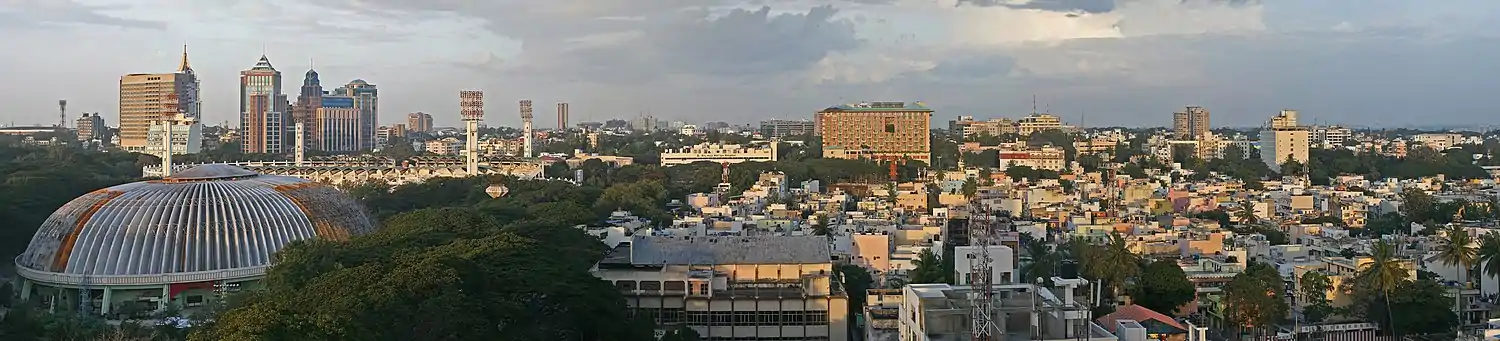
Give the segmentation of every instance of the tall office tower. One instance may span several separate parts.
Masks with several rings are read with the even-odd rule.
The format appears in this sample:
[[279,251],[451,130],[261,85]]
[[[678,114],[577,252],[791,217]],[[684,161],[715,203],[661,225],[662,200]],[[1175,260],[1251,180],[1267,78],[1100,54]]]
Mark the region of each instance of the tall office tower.
[[478,146],[477,142],[478,138],[478,124],[483,120],[484,110],[483,92],[478,90],[465,90],[460,92],[460,109],[461,119],[465,122],[466,130],[466,147],[464,153],[465,154],[466,170],[468,175],[474,175],[478,174],[478,155],[477,150]]
[[1293,110],[1282,110],[1278,115],[1273,117],[1260,133],[1260,141],[1261,159],[1269,168],[1275,171],[1281,171],[1281,165],[1289,160],[1305,164],[1308,160],[1309,132],[1308,127],[1297,125],[1297,112]]
[[1187,106],[1184,111],[1175,112],[1173,116],[1173,121],[1174,135],[1181,140],[1193,140],[1211,131],[1209,111],[1202,107],[1196,106]]
[[377,87],[361,79],[355,79],[341,88],[335,89],[334,95],[352,97],[355,101],[355,108],[359,113],[361,121],[359,132],[364,137],[360,150],[372,149],[376,127],[378,127],[378,94]]
[[409,114],[408,115],[408,121],[406,126],[414,132],[431,133],[433,128],[433,119],[432,115],[421,112],[414,112]]
[[105,141],[104,134],[109,130],[105,125],[103,118],[96,113],[84,113],[84,115],[75,121],[77,131],[76,136],[79,141]]
[[533,143],[533,109],[531,100],[521,100],[519,104],[520,108],[520,113],[523,123],[522,131],[523,135],[523,157],[528,158],[532,157]]
[[148,74],[144,73],[128,74],[121,77],[119,85],[119,134],[121,147],[129,151],[144,152],[147,148],[147,139],[151,124],[165,115],[180,113],[197,120],[199,113],[199,82],[189,64],[185,48],[178,70],[171,73]]
[[240,73],[240,120],[242,151],[246,153],[261,153],[278,154],[284,151],[286,132],[288,126],[287,99],[282,90],[282,74],[273,67],[266,56],[262,55],[253,67]]
[[816,113],[815,120],[817,134],[822,137],[824,158],[892,160],[914,160],[930,162],[930,119],[934,111],[920,102],[866,102],[854,104],[843,104],[829,107]]
[[294,106],[292,110],[292,116],[291,121],[293,125],[302,124],[301,134],[294,130],[292,132],[295,137],[292,141],[302,141],[304,150],[309,147],[317,149],[316,142],[321,133],[318,129],[320,126],[317,121],[318,110],[322,107],[322,98],[324,94],[318,72],[310,68],[304,75],[304,79]]
[[560,102],[556,104],[556,111],[558,123],[557,124],[557,129],[560,131],[564,131],[568,130],[569,112],[569,104],[565,102]]
[[363,135],[361,130],[364,118],[357,106],[358,98],[337,95],[321,96],[321,105],[314,117],[317,132],[312,143],[319,150],[330,152],[354,152],[364,150],[367,141],[376,137]]

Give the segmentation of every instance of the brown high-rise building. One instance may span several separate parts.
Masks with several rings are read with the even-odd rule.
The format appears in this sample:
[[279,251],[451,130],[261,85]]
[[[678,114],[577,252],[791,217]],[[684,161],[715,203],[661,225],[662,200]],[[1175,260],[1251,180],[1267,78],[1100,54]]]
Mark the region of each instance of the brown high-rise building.
[[280,154],[284,149],[287,129],[291,126],[288,99],[282,91],[282,75],[270,63],[267,57],[262,55],[253,67],[240,73],[240,106],[241,150],[246,153],[259,153]]
[[433,117],[429,114],[421,112],[408,113],[408,118],[406,126],[414,132],[431,133],[433,128]]
[[190,118],[198,118],[199,112],[198,96],[199,82],[189,64],[184,50],[178,71],[171,73],[141,74],[128,74],[121,77],[119,85],[119,134],[121,147],[131,151],[144,151],[151,122],[169,114],[183,113]]
[[815,115],[816,133],[822,137],[823,156],[828,158],[893,160],[917,160],[930,163],[930,121],[933,111],[920,102],[868,102],[864,103],[836,105],[820,111]]
[[1211,130],[1209,111],[1202,107],[1196,106],[1189,106],[1183,111],[1177,112],[1173,114],[1173,120],[1174,136],[1179,139],[1186,140],[1190,140],[1197,139],[1207,133]]
[[561,102],[556,104],[557,123],[557,129],[564,131],[568,129],[569,115],[569,104],[565,102]]

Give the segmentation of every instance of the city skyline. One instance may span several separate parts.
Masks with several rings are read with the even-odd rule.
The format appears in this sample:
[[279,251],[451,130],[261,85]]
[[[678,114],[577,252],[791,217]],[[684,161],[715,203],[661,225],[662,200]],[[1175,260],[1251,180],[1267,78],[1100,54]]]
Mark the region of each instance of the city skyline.
[[[1088,126],[1170,126],[1170,112],[1192,105],[1211,109],[1217,126],[1253,126],[1282,107],[1298,109],[1309,123],[1397,126],[1478,124],[1493,114],[1490,101],[1472,90],[1496,87],[1495,72],[1480,57],[1493,54],[1496,29],[1481,24],[1498,16],[1500,4],[1464,0],[1433,7],[1410,0],[1369,4],[1354,1],[1290,2],[1177,0],[996,2],[948,0],[927,4],[910,1],[817,1],[740,4],[712,1],[689,7],[666,1],[632,5],[598,5],[579,11],[564,11],[572,2],[450,3],[439,5],[387,1],[323,4],[289,0],[174,6],[151,2],[128,5],[102,5],[86,1],[0,5],[1,32],[27,48],[0,58],[21,79],[52,79],[45,84],[0,85],[1,123],[52,124],[56,99],[68,99],[73,113],[100,112],[112,120],[116,76],[170,68],[183,41],[190,45],[203,90],[203,123],[236,122],[234,75],[264,53],[289,75],[305,71],[316,57],[318,70],[331,85],[363,78],[386,89],[380,123],[401,122],[407,112],[432,113],[438,126],[459,126],[457,108],[449,97],[460,88],[486,89],[500,104],[529,98],[543,105],[570,102],[572,123],[634,117],[643,111],[667,120],[752,122],[764,119],[803,119],[832,104],[870,100],[923,100],[933,106],[938,122],[958,116],[1018,117],[1028,112],[1032,94],[1065,120],[1078,121],[1086,113]],[[520,126],[517,114],[487,117],[488,125]],[[320,9],[340,10],[338,18],[301,17]],[[350,25],[400,17],[400,25]],[[166,15],[183,21],[153,21]]]

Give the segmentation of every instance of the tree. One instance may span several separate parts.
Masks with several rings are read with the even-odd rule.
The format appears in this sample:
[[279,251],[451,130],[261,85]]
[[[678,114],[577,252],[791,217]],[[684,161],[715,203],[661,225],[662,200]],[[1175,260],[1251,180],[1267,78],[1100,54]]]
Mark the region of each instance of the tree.
[[205,329],[193,332],[193,340],[301,339],[430,340],[465,339],[520,340],[555,339],[602,339],[649,340],[649,330],[639,330],[625,313],[624,300],[613,286],[588,273],[588,267],[602,257],[603,245],[580,231],[563,226],[552,226],[549,232],[519,224],[504,224],[484,211],[471,208],[445,208],[414,211],[392,217],[380,231],[345,242],[313,241],[296,243],[282,250],[265,280],[266,288],[243,305],[225,313]]
[[962,187],[962,191],[965,198],[971,200],[977,195],[978,187],[979,184],[975,178],[967,178],[964,183]]
[[1419,189],[1413,188],[1407,188],[1402,191],[1401,196],[1402,200],[1400,210],[1402,215],[1407,218],[1407,222],[1423,223],[1435,219],[1434,215],[1436,202],[1434,197]]
[[1178,307],[1194,300],[1196,293],[1195,287],[1187,278],[1181,267],[1173,260],[1163,260],[1150,263],[1144,268],[1132,291],[1132,300],[1138,305],[1164,314],[1175,315]]
[[1481,284],[1484,278],[1500,276],[1500,234],[1490,233],[1486,233],[1480,239],[1480,244],[1476,252],[1477,262],[1482,270]]
[[[1354,304],[1350,307],[1355,308],[1356,314],[1378,324],[1382,332],[1388,335],[1403,335],[1448,333],[1459,327],[1458,316],[1447,302],[1447,288],[1433,281],[1402,281],[1385,295],[1369,288],[1357,288],[1354,293]],[[1394,318],[1398,311],[1400,318]]]
[[[813,227],[813,235],[829,236],[830,227],[828,218],[826,214],[821,214],[817,216],[816,224]],[[832,238],[831,236],[828,238]]]
[[1298,293],[1306,306],[1302,314],[1308,323],[1317,323],[1323,321],[1331,314],[1333,309],[1327,297],[1327,292],[1332,289],[1332,281],[1328,276],[1321,272],[1317,271],[1308,271],[1299,278],[1298,289]]
[[673,328],[665,333],[659,341],[697,341],[702,340],[700,336],[695,330],[685,326],[679,326],[681,327]]
[[1354,283],[1372,288],[1382,293],[1388,293],[1401,283],[1409,278],[1409,271],[1404,264],[1399,261],[1396,254],[1396,246],[1387,241],[1381,240],[1372,245],[1371,262],[1363,264],[1356,275]]
[[931,249],[924,249],[919,254],[917,259],[913,261],[915,268],[908,272],[908,283],[912,284],[935,283],[949,283],[949,275],[944,273],[942,263]]
[[[1236,211],[1236,216],[1241,224],[1254,224],[1258,222],[1258,219],[1255,214],[1255,209],[1254,202],[1247,197],[1239,203],[1240,210]],[[1229,148],[1233,150],[1238,148]]]
[[1279,293],[1282,291],[1283,285],[1279,273],[1273,268],[1262,263],[1252,263],[1244,271],[1234,277],[1225,287],[1225,296],[1224,300],[1227,318],[1242,327],[1249,327],[1258,331],[1264,328],[1271,328],[1288,311],[1288,305]]
[[1050,250],[1049,245],[1043,241],[1034,239],[1030,234],[1022,234],[1022,238],[1021,242],[1024,252],[1023,256],[1031,261],[1021,269],[1021,276],[1023,281],[1029,282],[1036,278],[1041,278],[1049,280],[1055,275],[1055,269],[1061,262],[1061,253]]
[[[1453,226],[1446,230],[1444,241],[1437,248],[1437,258],[1441,263],[1456,267],[1459,275],[1460,288],[1467,288],[1469,283],[1469,276],[1468,269],[1478,262],[1478,249],[1474,244],[1473,239],[1463,227]],[[1454,304],[1455,311],[1462,311],[1462,295],[1455,295]]]
[[1126,246],[1124,238],[1114,233],[1107,244],[1100,246],[1077,244],[1079,249],[1078,253],[1083,272],[1092,279],[1100,281],[1109,289],[1111,297],[1119,295],[1127,280],[1140,274],[1140,257],[1129,251]]

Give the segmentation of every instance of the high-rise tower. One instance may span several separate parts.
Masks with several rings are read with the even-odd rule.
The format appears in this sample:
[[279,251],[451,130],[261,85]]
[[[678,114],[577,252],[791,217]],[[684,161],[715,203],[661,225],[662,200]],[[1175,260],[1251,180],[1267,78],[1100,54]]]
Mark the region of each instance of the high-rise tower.
[[1173,127],[1176,138],[1184,140],[1195,140],[1206,134],[1211,130],[1210,121],[1210,115],[1208,110],[1199,106],[1188,106],[1182,111],[1173,113]]
[[361,79],[355,79],[341,88],[335,89],[334,94],[353,98],[359,121],[357,127],[358,133],[361,137],[359,148],[365,151],[374,148],[375,134],[378,124],[378,90],[376,86]]
[[531,100],[521,100],[519,104],[520,106],[520,113],[523,123],[522,132],[523,130],[523,157],[528,158],[532,157],[533,147],[533,109]]
[[466,170],[468,175],[474,175],[478,174],[478,155],[477,151],[478,129],[478,125],[483,119],[484,109],[483,92],[478,90],[465,90],[460,92],[460,113],[466,127],[466,145],[465,152]]
[[556,111],[558,123],[557,124],[557,129],[560,131],[564,131],[568,130],[569,114],[569,104],[565,102],[560,102],[556,104]]
[[[195,120],[199,118],[199,82],[188,61],[186,45],[184,49],[177,72],[167,73],[135,73],[121,76],[119,86],[119,134],[121,147],[129,151],[143,152],[149,150],[147,141],[153,123],[165,115],[180,113]],[[180,151],[187,153],[194,153],[198,151],[199,146],[190,144]],[[197,125],[183,126],[186,130],[190,141],[196,133],[192,132]]]
[[248,153],[265,153],[278,154],[283,151],[288,120],[287,116],[288,106],[286,96],[282,91],[282,74],[273,67],[266,56],[262,55],[253,67],[240,73],[240,120],[242,151]]
[[58,123],[56,127],[59,128],[66,128],[66,113],[67,99],[62,99],[58,101],[59,109],[59,119]]
[[295,106],[292,111],[292,125],[302,124],[302,133],[294,132],[294,141],[302,141],[304,149],[310,145],[314,145],[321,134],[320,126],[316,119],[317,114],[322,105],[323,90],[318,72],[311,68],[305,74]]

